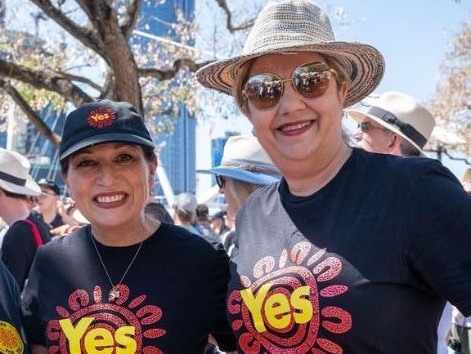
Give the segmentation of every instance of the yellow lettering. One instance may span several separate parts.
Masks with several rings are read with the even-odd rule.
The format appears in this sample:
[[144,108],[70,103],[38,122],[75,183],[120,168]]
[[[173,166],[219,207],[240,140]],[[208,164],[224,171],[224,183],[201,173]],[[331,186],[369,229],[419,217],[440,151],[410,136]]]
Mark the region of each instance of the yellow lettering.
[[291,296],[290,301],[293,308],[300,311],[295,311],[293,315],[296,323],[301,324],[309,322],[312,318],[313,314],[313,310],[312,305],[309,299],[310,290],[309,286],[303,286],[294,290]]
[[112,334],[109,330],[102,328],[96,328],[89,331],[86,336],[84,343],[87,354],[88,353],[112,354],[113,350],[114,342]]
[[267,331],[262,314],[262,306],[265,314],[266,319],[271,326],[278,329],[283,329],[289,326],[292,319],[298,324],[303,324],[309,322],[312,318],[314,310],[309,298],[310,290],[310,286],[302,286],[294,290],[288,299],[285,294],[277,293],[266,297],[272,285],[270,284],[263,284],[255,297],[251,289],[245,289],[240,292],[243,301],[252,315],[253,323],[256,330],[260,333]]
[[70,319],[59,320],[59,323],[69,343],[69,354],[81,354],[80,344],[80,340],[84,334],[90,324],[93,322],[94,318],[86,317],[82,317],[79,321],[75,329]]
[[252,315],[254,325],[256,330],[260,333],[265,332],[266,328],[262,316],[262,311],[261,313],[263,302],[272,284],[264,284],[259,290],[257,296],[254,297],[253,293],[252,293],[251,289],[245,289],[240,292],[243,301],[246,305]]
[[122,347],[116,347],[116,354],[132,354],[136,353],[137,347],[136,341],[134,339],[135,332],[135,328],[131,326],[123,326],[116,331],[115,336],[116,343]]
[[270,325],[278,329],[282,329],[286,327],[290,324],[291,318],[290,309],[290,305],[288,300],[285,295],[281,294],[274,294],[267,299],[265,306],[265,313],[268,321]]

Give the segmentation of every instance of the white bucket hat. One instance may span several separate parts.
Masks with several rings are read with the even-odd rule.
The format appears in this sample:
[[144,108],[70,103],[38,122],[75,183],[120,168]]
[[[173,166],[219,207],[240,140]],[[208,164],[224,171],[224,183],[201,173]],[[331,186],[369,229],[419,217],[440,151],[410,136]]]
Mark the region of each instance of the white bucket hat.
[[405,139],[418,149],[424,155],[422,150],[429,139],[435,126],[435,119],[429,111],[412,97],[400,92],[390,91],[382,94],[379,98],[370,100],[371,104],[367,112],[354,109],[347,110],[347,113],[358,122],[362,121],[367,117],[373,120],[389,130]]
[[252,136],[232,136],[226,141],[220,166],[209,169],[195,171],[197,172],[218,175],[253,184],[262,185],[267,185],[279,181],[281,177],[280,173],[258,141],[256,137]]
[[29,172],[31,165],[27,158],[14,151],[3,149],[5,148],[0,148],[0,188],[1,188],[9,192],[21,195],[38,196],[42,193],[40,187],[29,174]]
[[347,74],[351,81],[351,87],[348,92],[344,106],[349,106],[361,100],[372,92],[379,83],[384,73],[385,67],[383,56],[376,48],[362,43],[336,41],[328,16],[318,5],[306,0],[291,0],[278,3],[269,2],[260,13],[247,39],[241,56],[230,59],[218,61],[207,65],[197,71],[196,76],[199,82],[204,86],[229,94],[233,94],[233,88],[241,66],[248,61],[267,54],[277,54],[298,51],[304,51],[315,52],[326,56],[339,65]]

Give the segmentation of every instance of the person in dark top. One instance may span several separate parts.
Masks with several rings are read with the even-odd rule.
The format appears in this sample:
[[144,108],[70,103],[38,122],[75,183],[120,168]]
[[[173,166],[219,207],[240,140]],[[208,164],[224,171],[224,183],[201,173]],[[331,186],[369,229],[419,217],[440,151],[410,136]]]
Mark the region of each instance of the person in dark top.
[[200,235],[210,236],[211,237],[217,239],[217,236],[213,229],[211,228],[209,216],[209,209],[207,205],[203,203],[199,203],[196,208],[196,217],[195,221],[193,225],[198,231]]
[[41,194],[38,198],[38,204],[40,216],[43,220],[49,227],[52,230],[61,226],[65,224],[65,223],[59,210],[59,205],[61,193],[60,188],[54,181],[46,179],[41,179],[37,182],[41,189]]
[[163,204],[155,201],[153,195],[151,195],[149,199],[149,201],[145,208],[146,213],[147,213],[156,219],[163,222],[167,223],[174,224],[174,221],[170,214],[167,210]]
[[[240,110],[249,119],[257,138],[283,176],[280,182],[254,190],[237,215],[235,244],[231,259],[231,278],[227,303],[228,318],[236,334],[239,353],[437,353],[437,325],[447,299],[466,316],[471,316],[471,199],[455,176],[437,160],[420,157],[407,158],[369,152],[348,146],[342,127],[344,109],[361,101],[376,89],[385,71],[384,57],[376,48],[362,43],[336,40],[327,14],[315,3],[305,0],[286,0],[267,4],[257,17],[240,56],[208,64],[195,74],[204,86],[234,95]],[[399,120],[391,112],[383,112],[392,123]],[[403,132],[413,129],[411,125],[399,124]]]
[[24,335],[21,319],[20,294],[18,285],[2,261],[0,261],[0,352],[5,354],[9,353],[26,354],[30,353],[29,347]]
[[35,256],[37,248],[50,241],[49,233],[44,224],[36,217],[32,214],[27,200],[27,196],[39,196],[41,192],[40,188],[29,174],[30,164],[28,160],[23,156],[16,152],[0,148],[0,217],[7,223],[9,227],[4,237],[1,248],[1,259],[9,270],[22,290],[29,273],[31,265]]
[[154,144],[149,131],[133,106],[128,103],[101,100],[85,104],[68,114],[65,121],[59,153],[63,179],[74,202],[89,224],[70,234],[56,239],[40,249],[33,264],[28,282],[23,295],[22,307],[25,330],[35,353],[53,352],[61,353],[101,351],[131,353],[204,353],[210,334],[215,338],[220,348],[226,352],[236,349],[234,336],[225,316],[225,301],[229,276],[229,260],[223,249],[218,251],[204,240],[175,225],[164,223],[148,215],[145,210],[153,184],[157,163]]

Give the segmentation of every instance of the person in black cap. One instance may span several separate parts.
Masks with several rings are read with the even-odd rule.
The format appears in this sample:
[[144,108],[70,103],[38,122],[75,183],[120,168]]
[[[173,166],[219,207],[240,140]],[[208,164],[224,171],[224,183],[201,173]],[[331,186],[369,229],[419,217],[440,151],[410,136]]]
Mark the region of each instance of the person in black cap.
[[50,230],[57,228],[65,224],[65,223],[59,210],[59,206],[61,193],[60,188],[53,180],[45,179],[44,178],[37,181],[42,193],[38,197],[39,216],[44,223],[48,226]]
[[69,114],[66,119],[59,154],[63,179],[77,207],[90,224],[41,248],[35,260],[23,298],[23,317],[26,331],[32,344],[39,350],[61,348],[65,351],[80,343],[88,348],[103,346],[104,337],[110,351],[135,353],[152,352],[177,353],[202,353],[211,333],[216,338],[222,350],[235,350],[235,340],[224,313],[229,267],[228,258],[223,250],[218,252],[205,241],[172,224],[162,223],[145,212],[158,163],[151,135],[135,108],[128,103],[102,100],[83,105]]

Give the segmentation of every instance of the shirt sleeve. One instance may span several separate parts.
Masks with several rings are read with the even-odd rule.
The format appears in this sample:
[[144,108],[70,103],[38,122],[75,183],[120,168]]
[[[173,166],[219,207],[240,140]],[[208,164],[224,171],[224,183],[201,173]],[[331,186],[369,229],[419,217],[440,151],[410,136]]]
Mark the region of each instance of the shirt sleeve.
[[23,289],[25,281],[28,277],[28,274],[36,252],[37,247],[31,227],[25,223],[15,223],[10,227],[5,236],[2,246],[2,260],[19,285],[20,289]]
[[24,290],[21,303],[22,315],[23,323],[27,337],[31,344],[46,346],[45,329],[45,323],[42,322],[39,309],[39,285],[41,276],[44,272],[41,271],[42,257],[43,252],[39,248],[37,254],[32,266],[29,278]]
[[414,237],[413,242],[414,246],[409,258],[412,265],[425,281],[438,293],[459,308],[461,312],[467,316],[471,316],[471,252],[471,198],[464,190],[455,176],[439,162],[432,160],[420,174],[412,187],[410,197],[410,223]]
[[229,258],[224,250],[219,249],[217,252],[217,256],[212,266],[210,278],[213,285],[212,290],[211,305],[214,307],[212,313],[214,314],[210,332],[216,340],[220,349],[224,351],[232,351],[236,350],[236,340],[226,316],[226,303],[228,284],[230,275],[229,268]]

